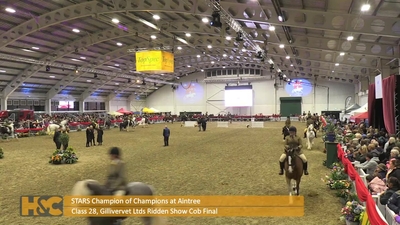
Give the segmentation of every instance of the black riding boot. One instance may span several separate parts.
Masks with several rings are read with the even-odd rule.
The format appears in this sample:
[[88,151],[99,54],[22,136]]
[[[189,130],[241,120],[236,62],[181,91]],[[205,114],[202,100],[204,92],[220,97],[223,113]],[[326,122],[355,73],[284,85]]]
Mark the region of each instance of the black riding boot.
[[308,170],[308,162],[304,162],[306,163],[303,163],[303,167],[304,175],[309,175]]
[[279,162],[280,166],[280,170],[279,175],[283,175],[284,173],[284,162]]

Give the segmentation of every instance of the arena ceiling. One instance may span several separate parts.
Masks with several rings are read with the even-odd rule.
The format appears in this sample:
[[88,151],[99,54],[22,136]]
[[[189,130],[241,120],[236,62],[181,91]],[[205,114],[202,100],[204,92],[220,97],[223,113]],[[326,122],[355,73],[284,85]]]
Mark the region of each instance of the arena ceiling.
[[[80,95],[84,99],[92,95],[113,97],[118,96],[125,97],[135,95],[145,97],[163,85],[176,83],[180,77],[198,71],[222,68],[252,68],[265,70],[267,75],[277,75],[279,71],[291,78],[295,77],[324,79],[348,83],[357,83],[362,79],[376,73],[377,68],[399,56],[400,24],[400,0],[194,0],[19,0],[1,1],[0,34],[0,86],[3,96],[9,96],[12,92],[45,93],[51,98],[58,94]],[[136,73],[135,68],[135,51],[161,49],[175,52],[175,74],[152,75]],[[218,22],[219,18],[223,27],[210,26],[210,21]],[[236,41],[239,35],[244,41]],[[271,74],[271,62],[274,66]]]

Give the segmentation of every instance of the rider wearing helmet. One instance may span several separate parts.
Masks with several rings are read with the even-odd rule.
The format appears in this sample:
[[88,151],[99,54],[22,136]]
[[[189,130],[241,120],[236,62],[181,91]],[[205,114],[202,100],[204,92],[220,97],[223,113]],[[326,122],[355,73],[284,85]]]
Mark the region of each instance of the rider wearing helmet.
[[105,186],[110,192],[116,195],[124,195],[126,186],[125,172],[124,167],[124,162],[120,159],[121,152],[120,148],[116,147],[112,147],[109,152],[111,163]]
[[297,151],[297,155],[302,159],[303,163],[304,176],[309,174],[307,168],[308,167],[307,160],[301,149],[302,149],[302,141],[300,137],[296,135],[297,130],[296,127],[292,126],[289,129],[289,131],[290,135],[285,138],[285,147],[284,152],[281,156],[279,161],[280,163],[280,170],[279,175],[283,175],[284,166],[286,157],[286,150],[291,149],[296,149]]

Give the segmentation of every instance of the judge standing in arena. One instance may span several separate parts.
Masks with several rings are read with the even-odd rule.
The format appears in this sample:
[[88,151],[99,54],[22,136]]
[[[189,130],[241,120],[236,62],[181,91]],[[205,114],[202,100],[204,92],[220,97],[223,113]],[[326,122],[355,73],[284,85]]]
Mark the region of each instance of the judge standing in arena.
[[167,126],[167,124],[163,130],[164,143],[164,147],[169,146],[169,144],[170,130]]

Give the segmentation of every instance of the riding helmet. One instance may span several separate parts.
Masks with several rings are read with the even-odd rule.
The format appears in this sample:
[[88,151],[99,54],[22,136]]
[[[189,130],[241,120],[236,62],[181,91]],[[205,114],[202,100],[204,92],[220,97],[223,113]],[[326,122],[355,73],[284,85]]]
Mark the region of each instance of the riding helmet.
[[120,152],[120,148],[116,147],[112,147],[110,150],[110,155],[114,155],[119,156],[121,151]]
[[297,131],[296,127],[292,126],[289,128],[289,132],[297,132]]

